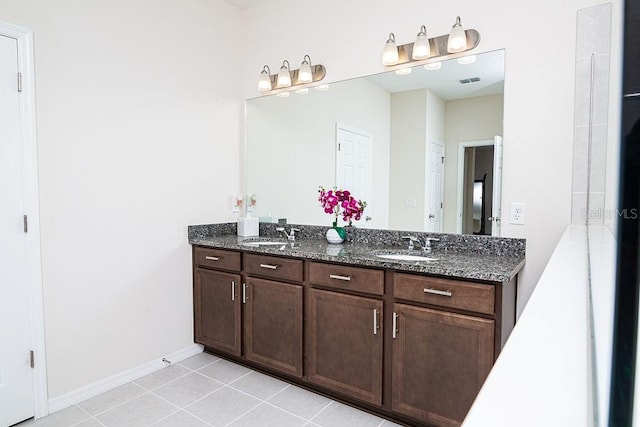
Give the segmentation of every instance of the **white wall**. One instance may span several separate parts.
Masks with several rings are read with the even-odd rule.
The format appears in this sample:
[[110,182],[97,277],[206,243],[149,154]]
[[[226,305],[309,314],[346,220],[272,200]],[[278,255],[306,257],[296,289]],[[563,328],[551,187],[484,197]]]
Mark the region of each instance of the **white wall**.
[[[543,1],[525,3],[496,0],[475,1],[468,0],[446,3],[432,1],[406,0],[373,4],[367,0],[306,2],[303,9],[294,0],[271,0],[243,12],[246,41],[243,51],[245,59],[244,92],[246,97],[254,97],[257,75],[264,64],[276,65],[285,58],[297,62],[306,54],[327,67],[327,82],[383,71],[380,59],[383,45],[389,32],[394,31],[398,42],[403,43],[413,40],[422,23],[429,27],[431,34],[447,34],[457,14],[465,26],[478,29],[482,38],[477,51],[487,51],[505,48],[506,75],[505,82],[503,211],[507,212],[511,201],[526,202],[527,224],[521,227],[502,223],[502,235],[527,238],[527,263],[520,277],[518,311],[524,306],[565,227],[570,221],[571,170],[576,13],[579,8],[603,2],[595,0]],[[552,46],[541,55],[541,46]]]
[[[391,140],[390,167],[389,226],[393,229],[416,230],[424,230],[425,182],[424,176],[426,156],[427,130],[427,90],[423,89],[391,94]],[[415,199],[415,205],[408,206],[407,199]]]
[[238,191],[240,120],[242,106],[239,43],[239,11],[222,0],[137,0],[94,0],[0,0],[0,20],[33,29],[35,49],[41,232],[49,397],[53,399],[80,387],[186,347],[192,343],[191,252],[186,233],[186,225],[232,220],[227,196]]
[[433,139],[444,144],[445,140],[446,126],[446,113],[444,100],[428,89],[427,94],[427,136],[430,140]]
[[[388,228],[389,148],[389,126],[390,96],[388,92],[365,80],[356,80],[343,84],[334,84],[325,92],[312,90],[304,96],[293,93],[287,99],[273,96],[254,99],[247,102],[247,165],[247,190],[249,194],[255,193],[257,201],[254,216],[272,215],[276,218],[286,217],[289,223],[302,224],[331,225],[332,218],[323,212],[317,200],[317,189],[321,185],[328,189],[335,185],[336,141],[336,122],[363,130],[373,135],[373,199],[367,200],[368,206],[365,212],[373,218],[369,226],[379,228]],[[358,199],[364,196],[354,194]],[[272,185],[278,181],[282,185]]]

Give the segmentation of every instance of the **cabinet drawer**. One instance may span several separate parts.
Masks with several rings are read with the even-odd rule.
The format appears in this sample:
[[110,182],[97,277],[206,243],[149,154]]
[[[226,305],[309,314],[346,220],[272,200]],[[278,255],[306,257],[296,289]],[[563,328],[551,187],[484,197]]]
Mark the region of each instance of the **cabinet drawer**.
[[209,248],[195,247],[195,263],[197,266],[236,271],[240,271],[241,266],[240,261],[240,253],[238,252],[216,249]]
[[494,285],[490,285],[416,275],[397,273],[394,276],[394,288],[393,293],[394,297],[407,300],[488,314],[494,314],[495,294]]
[[309,264],[309,281],[314,284],[335,288],[363,292],[378,295],[384,295],[384,271],[378,270],[330,264],[311,262]]
[[270,278],[281,279],[299,282],[303,281],[303,264],[301,260],[261,255],[251,254],[245,253],[245,270],[248,274],[266,277]]

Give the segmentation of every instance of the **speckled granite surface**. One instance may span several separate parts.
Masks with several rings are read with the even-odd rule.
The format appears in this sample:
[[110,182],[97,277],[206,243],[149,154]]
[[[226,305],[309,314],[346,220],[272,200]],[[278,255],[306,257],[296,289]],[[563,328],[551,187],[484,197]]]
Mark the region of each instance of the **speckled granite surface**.
[[[326,243],[325,234],[328,227],[287,224],[286,231],[292,227],[300,229],[294,242],[288,241],[282,233],[275,230],[277,226],[273,224],[260,224],[260,237],[251,237],[243,238],[236,236],[236,223],[188,226],[189,244],[195,245],[285,256],[362,266],[393,269],[399,271],[416,272],[441,276],[505,283],[509,281],[518,273],[525,263],[525,239],[497,238],[478,236],[430,233],[422,233],[382,230],[349,229],[347,242],[338,245]],[[424,255],[420,250],[407,251],[407,243],[400,238],[407,235],[439,238],[440,240],[433,243],[433,252]],[[437,260],[416,262],[386,260],[375,256],[382,253],[400,253],[428,256]],[[278,241],[283,244],[266,246],[251,246],[251,242],[262,241]]]

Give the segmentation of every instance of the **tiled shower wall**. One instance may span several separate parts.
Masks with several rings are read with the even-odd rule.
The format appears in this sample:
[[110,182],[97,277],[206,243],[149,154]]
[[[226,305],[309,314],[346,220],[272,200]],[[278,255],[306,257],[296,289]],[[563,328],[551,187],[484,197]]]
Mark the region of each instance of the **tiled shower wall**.
[[614,214],[605,210],[605,184],[607,153],[611,37],[611,20],[612,8],[610,3],[579,10],[577,16],[576,67],[574,121],[573,172],[572,191],[572,224],[603,224],[608,215]]

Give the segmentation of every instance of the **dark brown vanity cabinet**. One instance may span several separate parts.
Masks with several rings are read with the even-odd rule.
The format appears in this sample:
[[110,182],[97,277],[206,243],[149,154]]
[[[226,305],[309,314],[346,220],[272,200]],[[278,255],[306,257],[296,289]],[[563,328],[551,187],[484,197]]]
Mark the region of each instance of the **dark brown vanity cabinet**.
[[303,288],[301,284],[291,283],[256,277],[256,275],[278,279],[302,281],[302,261],[250,254],[245,254],[245,269],[253,275],[246,277],[243,287],[244,312],[243,317],[244,322],[243,333],[246,359],[272,369],[300,378],[303,374]]
[[307,321],[308,353],[308,378],[311,382],[363,401],[377,405],[382,405],[383,338],[381,324],[383,301],[371,298],[343,294],[336,292],[317,289],[309,289],[308,300],[309,315]]
[[510,284],[482,283],[374,268],[369,268],[249,252],[206,248],[194,246],[194,287],[195,339],[210,350],[316,390],[410,425],[441,426],[460,426],[515,322],[515,279]]
[[240,271],[240,253],[201,248],[194,248],[194,332],[196,341],[212,348],[236,355],[241,355],[241,301],[239,297],[239,288],[241,284],[241,276],[236,273],[213,270],[204,267],[214,267],[235,271]]
[[[323,386],[360,400],[376,405],[382,405],[383,343],[383,329],[382,325],[383,311],[384,271],[331,264],[309,262],[309,281],[313,288],[308,289],[308,309],[307,324],[308,378],[310,382]],[[347,294],[346,292],[373,294],[368,296]],[[316,289],[315,285],[329,289]]]
[[[495,319],[451,312],[447,308],[472,310],[493,315],[495,286],[415,275],[396,274],[394,278],[394,298],[407,300],[407,303],[393,303],[392,358],[392,411],[412,417],[430,425],[443,426],[459,426],[464,419],[494,362]],[[430,308],[414,305],[410,303],[439,305],[443,308]]]

